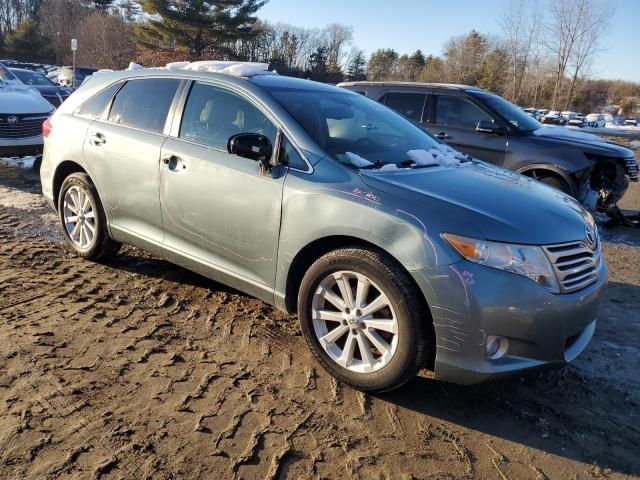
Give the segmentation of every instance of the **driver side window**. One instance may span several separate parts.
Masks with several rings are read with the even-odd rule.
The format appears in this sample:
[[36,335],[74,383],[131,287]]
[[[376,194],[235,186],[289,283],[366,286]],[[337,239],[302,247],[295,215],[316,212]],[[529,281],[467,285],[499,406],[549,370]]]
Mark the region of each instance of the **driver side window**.
[[443,96],[441,95],[437,97],[435,120],[436,125],[474,130],[480,121],[494,122],[493,118],[483,110],[467,99],[455,96]]
[[180,129],[179,138],[214,147],[226,151],[229,138],[237,133],[259,133],[266,136],[275,146],[276,134],[276,127],[258,108],[242,97],[229,91],[213,86],[194,82],[185,106]]

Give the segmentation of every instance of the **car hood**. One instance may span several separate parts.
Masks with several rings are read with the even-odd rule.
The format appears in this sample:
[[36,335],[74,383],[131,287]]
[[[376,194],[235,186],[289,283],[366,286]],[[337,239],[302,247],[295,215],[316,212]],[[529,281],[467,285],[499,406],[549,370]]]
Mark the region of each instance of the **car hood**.
[[53,108],[51,104],[41,96],[39,92],[25,85],[21,84],[7,82],[0,85],[0,113],[11,114],[50,113]]
[[51,86],[47,85],[39,85],[31,87],[34,88],[44,95],[54,95],[59,94],[63,96],[68,96],[68,91],[58,86],[52,85]]
[[548,126],[536,130],[532,132],[533,136],[542,141],[556,143],[565,145],[570,144],[581,149],[587,153],[594,153],[626,158],[633,157],[633,152],[628,148],[609,142],[602,137],[598,135],[587,133],[564,127]]
[[361,178],[369,187],[394,196],[412,202],[411,213],[423,222],[439,231],[475,236],[479,234],[487,240],[538,245],[559,243],[578,240],[585,238],[585,223],[589,218],[588,212],[574,199],[531,178],[478,161],[473,161],[456,166],[415,169],[402,169],[395,172],[361,170]]

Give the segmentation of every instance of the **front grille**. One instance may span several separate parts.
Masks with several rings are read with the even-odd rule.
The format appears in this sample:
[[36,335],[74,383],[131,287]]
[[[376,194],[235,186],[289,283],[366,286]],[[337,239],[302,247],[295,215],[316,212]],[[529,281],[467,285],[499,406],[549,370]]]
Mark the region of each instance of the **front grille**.
[[0,138],[7,139],[11,139],[26,138],[41,135],[43,122],[49,117],[45,114],[26,114],[20,115],[2,114],[0,117]]
[[639,168],[637,160],[634,158],[625,159],[625,166],[626,172],[632,182],[638,182],[639,172]]
[[598,280],[600,273],[602,260],[601,256],[600,241],[596,238],[596,243],[593,249],[589,247],[584,241],[571,242],[543,247],[552,264],[558,279],[561,293],[572,293],[587,287]]

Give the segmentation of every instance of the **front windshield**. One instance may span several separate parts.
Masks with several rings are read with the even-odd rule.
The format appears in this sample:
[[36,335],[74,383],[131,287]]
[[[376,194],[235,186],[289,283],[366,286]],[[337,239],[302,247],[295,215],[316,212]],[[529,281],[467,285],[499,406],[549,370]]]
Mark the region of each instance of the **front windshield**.
[[[269,88],[271,94],[300,124],[320,147],[336,159],[348,165],[364,168],[370,168],[393,164],[404,166],[419,164],[424,154],[416,154],[411,152],[432,150],[444,147],[439,142],[408,120],[386,107],[359,94],[312,90]],[[417,161],[417,155],[423,155]]]
[[16,70],[12,69],[11,72],[21,80],[24,84],[31,85],[44,86],[48,86],[55,85],[51,81],[42,75],[36,72],[24,70]]
[[521,131],[528,132],[542,128],[541,124],[531,116],[526,113],[518,107],[499,96],[483,92],[476,93],[474,94],[482,100],[493,110],[512,126]]

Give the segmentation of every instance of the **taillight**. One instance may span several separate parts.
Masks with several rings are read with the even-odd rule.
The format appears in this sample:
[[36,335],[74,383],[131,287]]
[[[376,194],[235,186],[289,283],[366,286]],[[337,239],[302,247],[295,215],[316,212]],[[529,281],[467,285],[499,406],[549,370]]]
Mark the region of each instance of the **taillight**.
[[52,124],[51,126],[50,118],[47,118],[44,122],[42,126],[42,133],[44,138],[48,137],[52,129]]

